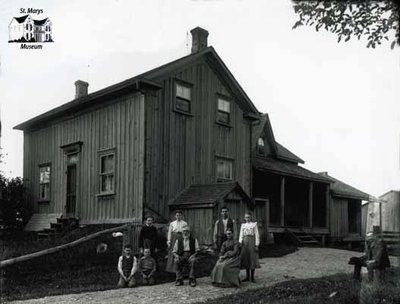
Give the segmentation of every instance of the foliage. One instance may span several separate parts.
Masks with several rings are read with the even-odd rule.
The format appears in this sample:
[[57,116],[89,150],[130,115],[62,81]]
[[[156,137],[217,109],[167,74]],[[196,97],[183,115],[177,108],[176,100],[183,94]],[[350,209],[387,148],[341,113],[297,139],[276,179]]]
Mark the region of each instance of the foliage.
[[[380,45],[383,40],[392,40],[391,47],[393,49],[396,43],[400,45],[399,16],[399,3],[393,0],[373,1],[314,1],[294,0],[294,11],[299,16],[299,20],[293,25],[293,29],[303,25],[314,26],[317,32],[322,28],[337,35],[338,37],[338,42],[343,41],[348,42],[352,36],[357,38],[366,37],[367,41],[367,47],[375,48],[375,46]],[[393,39],[388,36],[391,30],[395,31]]]
[[31,214],[31,211],[28,204],[27,191],[23,184],[22,179],[18,177],[16,178],[6,178],[0,172],[0,222],[2,226],[2,230],[14,231],[17,230],[22,230],[22,229],[28,220]]

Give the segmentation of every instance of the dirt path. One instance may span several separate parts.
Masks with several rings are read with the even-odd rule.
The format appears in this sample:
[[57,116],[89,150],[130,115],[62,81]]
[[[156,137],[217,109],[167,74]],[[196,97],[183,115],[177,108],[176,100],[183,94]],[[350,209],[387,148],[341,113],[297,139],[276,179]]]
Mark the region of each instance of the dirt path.
[[11,303],[38,304],[46,304],[50,303],[67,304],[73,303],[82,304],[99,304],[106,303],[125,304],[129,303],[146,304],[150,303],[159,304],[194,303],[199,302],[218,297],[260,287],[272,285],[286,280],[318,277],[340,273],[348,273],[352,272],[352,267],[346,263],[351,256],[357,256],[362,255],[358,252],[354,252],[342,250],[326,248],[301,248],[297,251],[281,258],[265,258],[260,260],[261,268],[256,271],[256,283],[242,283],[241,289],[229,288],[222,289],[212,286],[208,277],[199,279],[197,288],[193,288],[186,285],[181,287],[175,287],[173,283],[169,283],[153,286],[143,286],[131,289],[118,289],[105,291],[47,297],[43,298],[21,301],[14,301]]

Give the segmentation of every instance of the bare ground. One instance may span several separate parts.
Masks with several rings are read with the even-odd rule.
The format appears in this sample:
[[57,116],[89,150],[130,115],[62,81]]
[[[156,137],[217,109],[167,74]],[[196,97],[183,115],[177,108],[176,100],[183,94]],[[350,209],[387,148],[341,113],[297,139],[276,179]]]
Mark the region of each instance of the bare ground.
[[56,303],[63,304],[71,303],[84,304],[99,304],[106,303],[125,304],[129,303],[146,304],[150,303],[161,304],[190,303],[196,303],[230,294],[241,292],[245,290],[254,289],[270,286],[283,281],[294,279],[300,279],[320,277],[341,273],[352,273],[352,266],[347,263],[351,256],[360,256],[361,253],[344,250],[325,248],[300,248],[298,251],[280,258],[265,258],[260,260],[261,268],[256,271],[256,283],[242,283],[241,288],[225,288],[223,289],[211,286],[209,277],[198,279],[198,286],[194,288],[187,285],[187,280],[184,287],[175,287],[173,283],[169,283],[153,286],[142,286],[131,289],[119,289],[104,291],[56,296],[20,301],[14,301],[11,303],[38,304]]

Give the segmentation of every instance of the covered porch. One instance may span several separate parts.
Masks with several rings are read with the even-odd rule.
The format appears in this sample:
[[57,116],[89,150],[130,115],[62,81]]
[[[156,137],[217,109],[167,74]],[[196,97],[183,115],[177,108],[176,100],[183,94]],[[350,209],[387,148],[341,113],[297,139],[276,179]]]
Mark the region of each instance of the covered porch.
[[329,201],[330,181],[323,177],[293,163],[267,158],[254,158],[253,163],[253,195],[256,201],[260,199],[268,200],[269,204],[269,232],[277,233],[281,233],[288,229],[292,231],[304,232],[321,237],[324,243],[325,235],[329,234]]

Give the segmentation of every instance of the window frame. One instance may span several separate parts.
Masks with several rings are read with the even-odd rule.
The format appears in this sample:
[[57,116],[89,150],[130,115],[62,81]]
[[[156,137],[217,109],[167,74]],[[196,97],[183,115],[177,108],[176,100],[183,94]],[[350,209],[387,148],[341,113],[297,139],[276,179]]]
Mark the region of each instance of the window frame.
[[[174,111],[178,113],[190,116],[193,116],[193,84],[186,81],[181,80],[175,78],[173,82],[173,86],[174,106]],[[177,90],[178,86],[181,86],[185,88],[189,89],[190,94],[190,98],[189,99],[182,96],[178,96],[177,94]],[[179,107],[178,106],[178,101],[182,101],[188,103],[189,107],[189,111],[187,111]]]
[[[266,155],[265,148],[265,142],[264,138],[263,138],[260,136],[257,141],[257,147],[256,152],[257,150],[257,155],[261,156],[265,156]],[[260,140],[262,140],[262,145],[260,144]]]
[[[51,182],[52,170],[51,163],[49,162],[45,163],[42,163],[38,165],[39,171],[39,189],[38,202],[43,203],[50,203],[51,199],[51,191],[52,187]],[[49,169],[49,180],[47,183],[43,182],[42,184],[41,180],[41,170],[42,168],[46,168],[48,167]],[[42,197],[41,195],[42,191],[41,187],[43,186],[41,185],[48,185],[48,197]]]
[[[234,159],[232,158],[220,156],[216,156],[215,159],[215,171],[216,181],[219,182],[233,181],[234,177]],[[219,176],[218,173],[219,173],[218,166],[218,162],[220,162],[221,161],[225,163],[223,164],[230,164],[229,173],[230,173],[230,177],[223,176]],[[225,169],[226,168],[222,169],[225,170]]]
[[[231,127],[232,127],[232,106],[233,102],[231,97],[217,93],[216,96],[216,123],[224,126]],[[225,111],[224,109],[220,109],[219,104],[220,106],[220,100],[226,103],[228,103],[229,107],[229,112]],[[227,115],[228,119],[227,120],[229,121],[220,120],[219,118],[220,114],[222,114]]]
[[[115,195],[116,193],[116,171],[117,157],[116,148],[109,148],[111,149],[106,149],[98,151],[98,168],[97,172],[98,178],[98,192],[97,196],[102,196]],[[104,157],[108,157],[112,155],[113,157],[113,161],[112,159],[113,166],[113,170],[108,172],[102,172],[102,160]],[[109,176],[111,175],[112,177],[111,190],[109,190],[103,191],[102,187],[103,183],[103,177],[105,176]]]

